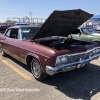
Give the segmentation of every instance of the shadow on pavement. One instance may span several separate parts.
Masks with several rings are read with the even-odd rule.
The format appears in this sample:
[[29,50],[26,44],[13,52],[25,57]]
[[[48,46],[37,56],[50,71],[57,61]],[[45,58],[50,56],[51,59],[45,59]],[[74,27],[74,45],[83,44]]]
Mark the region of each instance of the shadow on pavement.
[[[100,92],[100,66],[95,65],[91,64],[87,66],[82,68],[67,72],[64,73],[60,73],[53,76],[48,77],[46,80],[42,81],[42,83],[50,85],[55,87],[55,89],[56,89],[63,93],[67,96],[74,99],[77,99],[90,100],[92,96],[93,96],[99,92]],[[30,72],[31,72],[30,68],[24,64],[9,56],[7,57],[12,60],[16,63],[18,64],[25,69]]]
[[31,71],[30,67],[26,65],[12,57],[8,55],[7,56],[8,58],[13,61],[17,64],[19,65],[31,73]]
[[79,69],[74,70],[69,72],[64,73],[60,73],[48,78],[47,80],[43,81],[43,83],[50,85],[55,86],[56,89],[63,93],[67,96],[74,99],[79,99],[90,100],[92,96],[93,96],[99,92],[100,92],[100,67],[96,65],[91,64],[86,67]]

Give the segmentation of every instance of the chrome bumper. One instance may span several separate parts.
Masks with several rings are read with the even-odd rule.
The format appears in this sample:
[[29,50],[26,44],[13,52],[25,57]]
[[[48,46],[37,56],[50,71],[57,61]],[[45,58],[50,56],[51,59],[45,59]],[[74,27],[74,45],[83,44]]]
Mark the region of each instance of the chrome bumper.
[[50,66],[46,66],[46,73],[49,75],[53,75],[60,72],[64,72],[76,69],[77,68],[83,67],[84,66],[90,62],[91,60],[96,59],[100,56],[100,54],[97,54],[93,56],[88,58],[89,59],[82,60],[80,57],[80,60],[76,62],[74,62],[67,64],[63,64],[59,66],[54,67]]

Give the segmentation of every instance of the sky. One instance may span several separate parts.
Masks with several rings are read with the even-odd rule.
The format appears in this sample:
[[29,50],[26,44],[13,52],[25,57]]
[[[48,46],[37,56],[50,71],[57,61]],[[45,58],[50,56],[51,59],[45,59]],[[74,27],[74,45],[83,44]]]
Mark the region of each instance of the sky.
[[96,15],[100,14],[100,0],[0,0],[0,22],[3,22],[9,18],[17,17],[22,18],[26,16],[30,18],[31,17],[29,13],[31,12],[32,14],[32,18],[46,18],[55,10],[64,10],[77,9],[81,8],[79,9],[85,10],[85,11],[93,14]]

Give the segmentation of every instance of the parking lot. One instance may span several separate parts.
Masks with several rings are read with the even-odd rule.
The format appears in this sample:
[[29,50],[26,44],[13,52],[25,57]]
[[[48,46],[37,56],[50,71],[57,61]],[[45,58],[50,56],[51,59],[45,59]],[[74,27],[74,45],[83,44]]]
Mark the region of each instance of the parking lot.
[[47,79],[41,82],[35,80],[31,73],[30,69],[25,65],[20,62],[9,56],[5,57],[3,57],[0,55],[0,94],[0,100],[100,100],[100,58],[97,60],[92,61],[91,64],[84,68],[78,69],[68,72],[64,73],[60,73],[55,75],[51,77],[51,76]]

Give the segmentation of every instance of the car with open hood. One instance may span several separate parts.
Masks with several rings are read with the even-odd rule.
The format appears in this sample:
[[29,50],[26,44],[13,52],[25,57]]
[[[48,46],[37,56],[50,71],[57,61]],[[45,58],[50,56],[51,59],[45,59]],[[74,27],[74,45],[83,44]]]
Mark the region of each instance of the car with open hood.
[[78,27],[84,22],[88,19],[94,15],[92,14],[90,14],[80,9],[78,9],[74,10],[56,11],[55,11],[51,14],[42,26],[22,25],[17,26],[13,26],[7,29],[6,32],[2,35],[0,35],[0,47],[1,55],[4,56],[7,54],[8,54],[22,62],[30,67],[31,70],[33,75],[37,80],[41,80],[46,79],[47,76],[49,75],[53,75],[60,72],[64,72],[76,69],[76,68],[80,68],[87,65],[91,60],[96,59],[100,56],[100,43],[98,42],[91,42],[73,39],[73,38],[70,33]]

